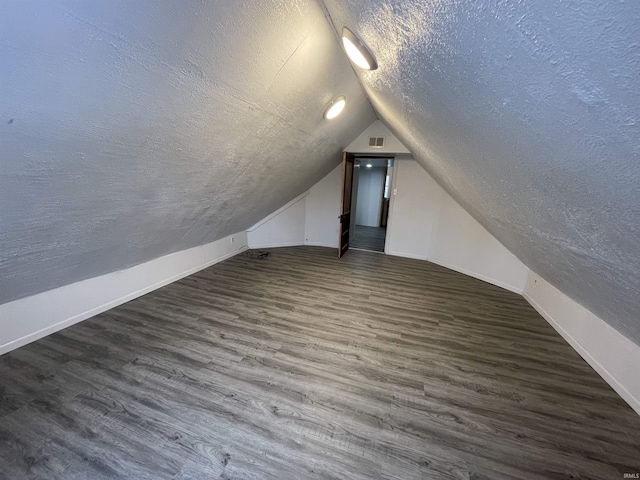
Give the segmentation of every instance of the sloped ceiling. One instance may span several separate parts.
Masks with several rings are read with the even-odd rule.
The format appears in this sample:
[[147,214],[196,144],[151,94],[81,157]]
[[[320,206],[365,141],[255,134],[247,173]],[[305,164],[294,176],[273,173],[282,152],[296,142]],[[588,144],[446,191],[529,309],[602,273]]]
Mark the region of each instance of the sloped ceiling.
[[345,24],[361,36],[378,58],[378,71],[357,71],[379,116],[439,183],[480,222],[529,267],[631,339],[640,344],[640,7],[639,1],[499,1],[471,2],[460,0],[324,0],[337,32]]
[[[311,186],[339,163],[342,149],[376,118],[374,113],[320,5],[315,0],[279,1],[186,2],[171,0],[48,1],[1,2],[0,21],[0,303],[147,261],[159,256],[212,241],[248,227]],[[346,95],[348,103],[343,115],[330,122],[321,119],[326,104],[337,95]]]

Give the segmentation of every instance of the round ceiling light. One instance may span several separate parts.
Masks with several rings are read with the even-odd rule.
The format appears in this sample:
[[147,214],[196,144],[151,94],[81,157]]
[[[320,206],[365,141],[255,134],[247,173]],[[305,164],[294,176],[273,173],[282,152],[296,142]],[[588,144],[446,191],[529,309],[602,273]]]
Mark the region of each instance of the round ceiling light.
[[360,67],[369,70],[374,70],[378,68],[377,62],[376,61],[372,54],[363,42],[352,32],[347,27],[343,27],[342,36],[343,45],[346,52],[351,61]]
[[342,112],[344,108],[346,103],[346,99],[343,95],[333,100],[327,107],[324,114],[324,119],[332,119],[338,116]]

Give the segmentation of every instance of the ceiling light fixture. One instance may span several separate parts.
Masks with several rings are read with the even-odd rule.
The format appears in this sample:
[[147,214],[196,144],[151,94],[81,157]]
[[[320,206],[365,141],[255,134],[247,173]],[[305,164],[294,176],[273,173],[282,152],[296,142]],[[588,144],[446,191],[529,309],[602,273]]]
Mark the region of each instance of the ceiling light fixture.
[[330,103],[325,110],[324,117],[326,119],[332,119],[338,116],[343,110],[345,106],[346,102],[346,98],[343,96],[339,96]]
[[343,27],[342,34],[342,39],[344,48],[351,61],[360,67],[369,70],[375,70],[378,68],[378,64],[372,54],[364,43],[352,32],[347,27]]
[[372,168],[373,165],[371,163],[367,163],[369,164],[366,164],[367,169],[368,168]]

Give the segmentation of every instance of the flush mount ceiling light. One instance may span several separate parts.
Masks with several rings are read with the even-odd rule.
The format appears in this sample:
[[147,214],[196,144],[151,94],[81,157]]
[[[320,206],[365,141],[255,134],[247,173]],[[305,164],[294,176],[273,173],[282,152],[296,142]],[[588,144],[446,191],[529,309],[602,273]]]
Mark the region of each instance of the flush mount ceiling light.
[[372,168],[373,165],[371,163],[367,163],[369,164],[366,164],[367,169],[368,168]]
[[346,98],[343,96],[339,96],[330,103],[327,107],[324,113],[324,119],[332,119],[338,116],[343,110],[345,106],[346,102]]
[[343,45],[346,52],[351,61],[360,67],[369,70],[376,70],[378,66],[376,61],[372,54],[364,43],[352,32],[347,27],[343,27],[342,36]]

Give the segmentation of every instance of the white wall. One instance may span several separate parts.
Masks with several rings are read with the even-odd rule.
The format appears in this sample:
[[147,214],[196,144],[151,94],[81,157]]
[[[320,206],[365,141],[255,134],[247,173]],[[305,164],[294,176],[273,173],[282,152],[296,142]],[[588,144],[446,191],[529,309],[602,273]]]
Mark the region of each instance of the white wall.
[[340,203],[342,180],[342,163],[326,176],[311,188],[306,200],[305,223],[305,237],[304,244],[338,248]]
[[342,177],[342,165],[340,164],[311,188],[247,230],[249,248],[267,248],[298,245],[310,245],[332,247],[338,247],[340,202]]
[[[389,254],[427,260],[524,295],[529,302],[607,382],[640,414],[640,378],[637,374],[637,367],[640,363],[640,347],[532,272],[493,237],[461,207],[410,157],[395,157],[392,186],[398,193],[391,198],[386,250]],[[342,170],[340,165],[312,188],[304,198],[292,201],[278,214],[267,218],[275,225],[292,227],[286,229],[292,240],[300,241],[299,227],[294,228],[294,219],[300,220],[300,200],[305,202],[305,244],[337,247]],[[281,220],[280,215],[290,216],[288,221]]]
[[395,255],[427,260],[480,279],[521,294],[526,283],[527,268],[459,205],[439,186],[419,164],[409,157],[396,157],[392,188],[398,192],[392,196],[390,208],[391,212],[387,233],[387,253]]
[[[640,378],[637,374],[637,367],[640,363],[640,347],[525,267],[448,196],[416,162],[396,159],[393,183],[399,194],[391,198],[391,216],[388,228],[389,254],[425,259],[523,294],[532,305],[603,378],[640,414]],[[257,224],[247,233],[241,232],[208,244],[171,254],[134,267],[93,278],[0,305],[0,354],[5,353],[147,293],[246,250],[250,238],[255,248],[276,244],[318,245],[337,248],[342,167],[338,166],[312,188]]]
[[310,194],[309,190],[291,201],[247,230],[247,235],[248,247],[253,249],[258,248],[267,248],[300,245],[304,243],[305,235],[306,197]]
[[[366,129],[350,144],[344,150],[345,152],[356,153],[371,153],[378,154],[382,153],[397,154],[409,154],[410,152],[380,120],[376,120]],[[384,148],[369,147],[368,143],[370,137],[385,137]]]
[[530,270],[525,287],[524,297],[607,382],[636,412],[640,415],[640,376],[637,372],[640,361],[640,346],[631,341],[594,314],[574,301]]
[[588,310],[572,300],[525,266],[462,208],[412,159],[395,159],[393,186],[398,191],[391,201],[392,212],[388,229],[388,254],[424,259],[503,287],[521,294],[614,389],[640,415],[640,377],[637,373],[637,367],[640,363],[640,347]]
[[[427,260],[519,293],[523,291],[526,282],[527,268],[448,195],[428,174],[425,170],[410,157],[396,157],[393,173],[392,188],[397,190],[397,195],[391,197],[389,225],[388,223],[386,253],[393,255]],[[310,189],[261,221],[248,230],[248,244],[250,248],[264,248],[289,245],[312,245],[338,248],[339,216],[342,174],[342,165],[339,165]],[[380,169],[379,188],[381,188],[385,169]],[[361,167],[360,176],[364,179],[365,169]],[[377,223],[379,216],[379,208],[375,215]]]
[[356,224],[366,226],[379,227],[385,176],[386,176],[386,168],[374,167],[372,168],[360,167],[359,179],[357,195]]
[[127,269],[81,281],[52,290],[0,305],[0,355],[98,314],[216,263],[247,249],[306,244],[337,248],[342,169],[340,164],[309,190],[296,198],[249,229],[208,244],[167,255]]
[[78,282],[0,305],[0,355],[110,309],[196,272],[237,254],[247,248],[247,236],[244,231],[210,243],[167,255],[133,267]]

